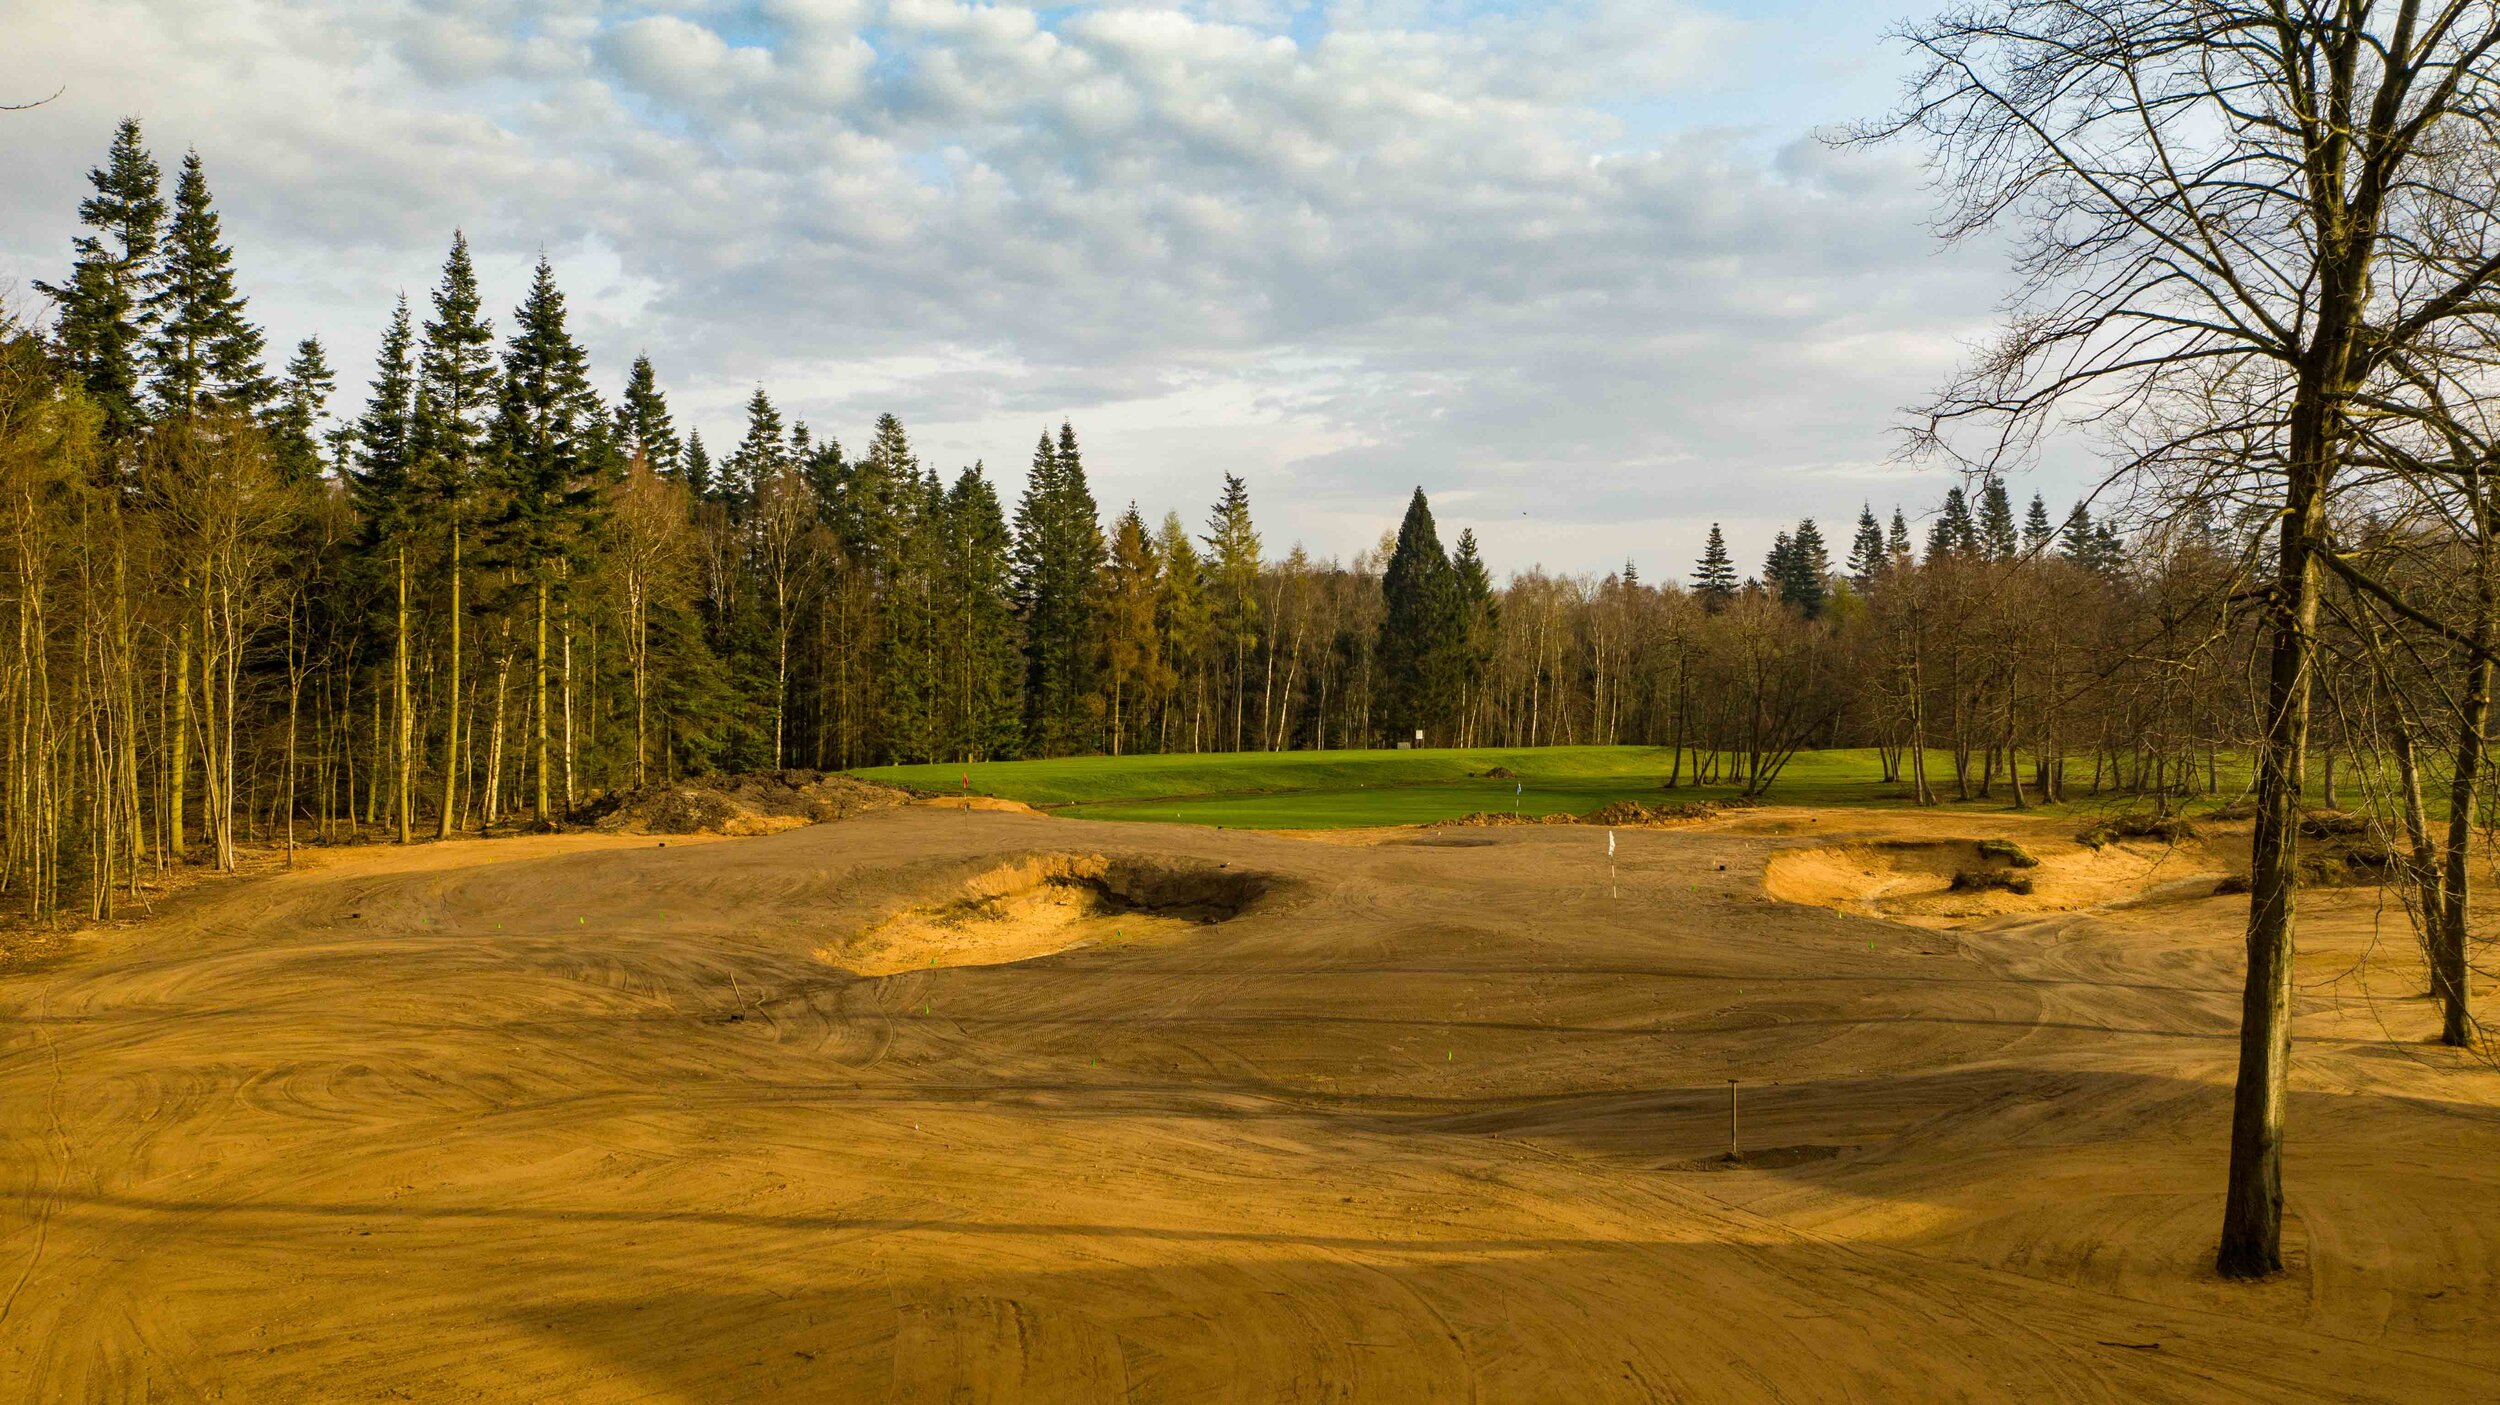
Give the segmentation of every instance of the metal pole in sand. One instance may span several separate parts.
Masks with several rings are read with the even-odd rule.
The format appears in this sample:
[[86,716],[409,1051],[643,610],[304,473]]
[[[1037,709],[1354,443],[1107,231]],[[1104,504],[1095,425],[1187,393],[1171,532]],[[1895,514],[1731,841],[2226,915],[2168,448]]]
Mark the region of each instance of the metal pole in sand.
[[1728,1106],[1729,1126],[1729,1140],[1728,1159],[1732,1161],[1741,1160],[1738,1132],[1738,1080],[1731,1078],[1727,1080],[1729,1088]]

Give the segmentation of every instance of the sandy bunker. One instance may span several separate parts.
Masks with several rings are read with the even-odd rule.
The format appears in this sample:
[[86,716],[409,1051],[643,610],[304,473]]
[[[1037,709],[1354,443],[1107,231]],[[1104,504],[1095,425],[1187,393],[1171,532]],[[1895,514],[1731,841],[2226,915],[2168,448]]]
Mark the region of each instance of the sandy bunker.
[[2074,910],[2145,898],[2211,879],[2221,868],[2203,848],[2133,843],[2090,848],[2060,837],[2036,833],[2017,839],[1999,837],[1909,838],[1882,834],[1775,853],[1767,862],[1763,877],[1765,893],[1780,901],[1928,925],[1956,925],[1975,920]]
[[1265,876],[1226,863],[1107,857],[1098,853],[1033,854],[983,869],[881,919],[852,937],[820,948],[819,958],[862,975],[886,975],[909,969],[1005,964],[1088,946],[1166,940],[1236,917],[1260,898],[1269,886]]

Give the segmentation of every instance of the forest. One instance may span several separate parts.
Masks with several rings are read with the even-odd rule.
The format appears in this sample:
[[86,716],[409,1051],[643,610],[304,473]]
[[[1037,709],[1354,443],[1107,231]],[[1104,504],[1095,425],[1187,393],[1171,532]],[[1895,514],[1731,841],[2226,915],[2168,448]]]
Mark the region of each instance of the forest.
[[2235,658],[2245,541],[2219,509],[2174,515],[2126,538],[2080,503],[2055,517],[2036,495],[2018,516],[2002,476],[1981,474],[1912,524],[1862,505],[1843,554],[1810,518],[1781,533],[1757,575],[1740,572],[1714,523],[1685,583],[1523,571],[1496,582],[1471,531],[1444,545],[1421,487],[1376,547],[1342,563],[1263,543],[1245,481],[1225,475],[1202,522],[1097,504],[1074,425],[1044,428],[1012,511],[980,463],[942,474],[889,413],[851,445],[786,418],[759,386],[739,441],[720,453],[678,427],[647,357],[603,396],[545,260],[499,333],[457,233],[429,296],[393,307],[366,390],[343,397],[319,340],[305,339],[273,374],[195,151],[167,185],[135,119],[112,134],[65,274],[0,340],[0,489],[6,504],[0,886],[25,912],[105,915],[142,874],[188,860],[230,869],[241,844],[439,836],[558,822],[604,794],[710,771],[1098,753],[1638,743],[1676,748],[1668,782],[1767,788],[1800,748],[1872,745],[1915,799],[2214,790],[2252,709]]

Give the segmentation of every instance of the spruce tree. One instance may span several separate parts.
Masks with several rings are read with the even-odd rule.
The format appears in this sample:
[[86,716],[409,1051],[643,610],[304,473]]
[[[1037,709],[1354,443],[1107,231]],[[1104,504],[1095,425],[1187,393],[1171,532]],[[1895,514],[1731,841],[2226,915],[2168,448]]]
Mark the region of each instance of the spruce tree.
[[1827,599],[1830,570],[1827,548],[1814,519],[1802,519],[1790,539],[1785,574],[1766,577],[1783,601],[1809,619],[1819,617]]
[[437,836],[449,838],[457,814],[464,634],[470,607],[465,588],[467,532],[483,485],[488,415],[496,393],[491,326],[485,320],[466,236],[456,230],[432,303],[435,314],[424,323],[412,415],[411,446],[412,481],[445,548],[447,601],[446,669],[451,706],[445,708],[443,782]]
[[276,392],[262,362],[263,334],[247,320],[245,300],[235,288],[231,249],[225,245],[197,151],[185,154],[149,308],[153,315],[151,388],[160,414],[188,416],[217,410],[257,415]]
[[2007,490],[2001,476],[1991,473],[1983,480],[1978,528],[1980,543],[1989,557],[2001,561],[2014,559],[2020,549],[2015,520]]
[[159,166],[143,145],[139,122],[127,117],[118,124],[105,164],[87,173],[94,192],[79,204],[79,220],[90,232],[75,239],[71,278],[63,285],[34,284],[60,308],[54,338],[64,365],[104,415],[103,429],[108,442],[126,441],[148,422],[148,407],[143,391],[143,364],[156,314],[152,296],[160,276],[157,264],[166,214]]
[[1059,755],[1087,748],[1095,739],[1091,715],[1098,654],[1095,637],[1098,579],[1105,557],[1105,542],[1072,427],[1064,422],[1057,442],[1044,432],[1016,516],[1017,597],[1028,650],[1027,704],[1029,748],[1035,755]]
[[405,844],[413,838],[412,750],[410,676],[409,548],[419,517],[413,465],[415,378],[413,362],[414,335],[407,300],[403,294],[385,331],[367,407],[357,426],[355,470],[349,485],[366,532],[366,560],[376,568],[378,592],[391,619],[393,717],[392,816],[399,841]]
[[1882,530],[1870,504],[1863,504],[1848,562],[1848,570],[1854,583],[1862,592],[1882,570],[1888,558]]
[[657,385],[655,372],[647,353],[635,358],[616,414],[618,447],[629,457],[639,456],[664,478],[675,478],[680,470],[681,445],[663,393]]
[[1885,545],[1887,555],[1891,561],[1907,563],[1912,557],[1912,540],[1904,513],[1897,505],[1889,521]]
[[1696,565],[1692,588],[1706,610],[1714,614],[1720,612],[1735,596],[1738,586],[1738,576],[1724,541],[1720,525],[1714,522],[1710,527],[1704,551]]
[[1790,591],[1794,572],[1794,549],[1791,534],[1783,529],[1776,534],[1772,545],[1766,554],[1760,578],[1761,583],[1782,599],[1786,599]]
[[716,472],[698,429],[688,436],[683,464],[684,479],[696,501],[709,501],[717,498]]
[[541,824],[554,817],[549,686],[557,640],[551,615],[560,607],[593,526],[605,468],[605,414],[589,382],[586,356],[569,333],[565,303],[548,260],[541,256],[507,342],[492,437],[494,474],[501,511],[494,525],[498,556],[517,574],[531,612],[533,674],[529,741],[533,772],[532,809]]
[[1257,590],[1261,544],[1252,519],[1245,481],[1226,473],[1221,494],[1208,519],[1206,574],[1210,643],[1231,661],[1230,678],[1233,685],[1232,744],[1236,751],[1248,747],[1245,728],[1248,649],[1257,642],[1261,608]]
[[1139,728],[1147,705],[1155,692],[1163,665],[1157,625],[1161,559],[1134,501],[1110,530],[1101,586],[1100,677],[1105,707],[1105,734],[1108,751],[1115,756],[1136,750],[1127,740]]
[[2094,527],[2086,503],[2079,501],[2073,505],[2061,531],[2059,550],[2063,559],[2075,564],[2089,567],[2093,564],[2094,548]]
[[2092,566],[2104,575],[2115,576],[2124,568],[2126,557],[2125,545],[2112,523],[2105,520],[2094,528]]
[[400,297],[383,337],[367,406],[355,426],[353,468],[349,478],[350,495],[371,540],[386,540],[402,535],[411,527],[410,448],[414,384],[413,352],[414,336],[407,298]]
[[1203,565],[1195,542],[1177,511],[1167,511],[1156,535],[1159,573],[1158,629],[1163,643],[1165,670],[1177,689],[1164,711],[1162,745],[1166,750],[1185,743],[1195,750],[1201,740],[1195,726],[1199,714],[1194,707],[1186,713],[1185,730],[1175,736],[1173,729],[1180,685],[1201,675],[1209,627]]
[[743,518],[753,504],[759,486],[789,460],[783,420],[764,388],[758,385],[747,404],[747,425],[745,436],[724,465],[717,496],[730,505],[733,518]]
[[2043,497],[2036,493],[2030,502],[2023,529],[2023,548],[2026,554],[2037,556],[2045,550],[2054,535]]
[[[945,571],[944,492],[934,471],[922,472],[915,466],[897,473],[888,511],[893,543],[888,557],[883,591],[878,675],[884,686],[883,728],[888,755],[899,762],[939,760],[942,741],[942,659],[957,643],[944,637],[944,607],[938,595]],[[868,457],[880,457],[886,450],[873,437]]]
[[945,539],[941,562],[943,577],[945,687],[940,706],[942,759],[975,761],[1013,757],[1019,752],[1023,729],[1024,661],[1015,611],[1013,545],[996,492],[978,463],[961,473],[946,495],[941,512]]
[[1406,741],[1416,730],[1424,733],[1424,742],[1449,745],[1458,707],[1466,640],[1466,610],[1459,581],[1439,539],[1425,494],[1419,486],[1412,494],[1382,580],[1383,614],[1378,643],[1383,713],[1395,740]]
[[299,344],[286,369],[278,403],[271,415],[270,432],[272,458],[283,482],[301,485],[321,475],[323,462],[322,447],[315,434],[336,380],[318,338],[307,338]]
[[1473,717],[1466,699],[1480,696],[1496,652],[1500,607],[1489,571],[1483,562],[1472,528],[1462,529],[1451,563],[1465,627],[1465,644],[1459,663],[1459,679],[1462,692],[1458,745],[1473,745]]
[[1925,558],[1932,563],[1957,555],[1975,555],[1979,548],[1979,536],[1963,489],[1957,486],[1948,489],[1938,516],[1931,528]]

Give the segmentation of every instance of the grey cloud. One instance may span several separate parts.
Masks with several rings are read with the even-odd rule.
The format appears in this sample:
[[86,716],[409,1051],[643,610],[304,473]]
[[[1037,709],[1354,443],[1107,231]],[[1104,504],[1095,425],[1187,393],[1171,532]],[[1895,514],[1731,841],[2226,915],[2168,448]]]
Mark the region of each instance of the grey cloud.
[[[1223,469],[1252,470],[1276,538],[1343,555],[1371,544],[1348,529],[1419,481],[1480,511],[1497,563],[1506,522],[1588,523],[1591,567],[1619,564],[1624,523],[1852,514],[1865,481],[1887,482],[1892,412],[1937,379],[1986,320],[2003,280],[1992,250],[1939,254],[1924,227],[1931,193],[1900,154],[1832,150],[1798,132],[1689,128],[1632,136],[1608,105],[1680,91],[1739,49],[1729,8],[1616,0],[1481,16],[1446,6],[1339,3],[1312,44],[1283,35],[1293,7],[1238,0],[1080,11],[1045,22],[1031,10],[918,0],[768,0],[760,5],[295,0],[289,5],[74,0],[0,59],[0,84],[67,76],[74,94],[1,153],[0,274],[49,278],[66,255],[77,182],[121,110],[138,109],[161,151],[201,145],[273,340],[322,331],[353,387],[392,294],[427,287],[454,224],[491,251],[496,305],[539,247],[602,284],[583,316],[607,379],[647,348],[693,417],[722,438],[757,380],[820,430],[853,438],[875,410],[895,409],[949,454],[984,457],[1011,485],[1042,417],[1075,416],[1111,489],[1194,517]],[[84,35],[102,24],[162,37],[109,51]]]

